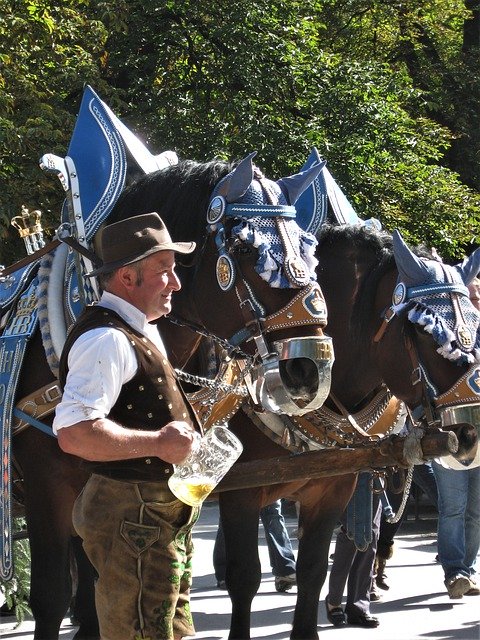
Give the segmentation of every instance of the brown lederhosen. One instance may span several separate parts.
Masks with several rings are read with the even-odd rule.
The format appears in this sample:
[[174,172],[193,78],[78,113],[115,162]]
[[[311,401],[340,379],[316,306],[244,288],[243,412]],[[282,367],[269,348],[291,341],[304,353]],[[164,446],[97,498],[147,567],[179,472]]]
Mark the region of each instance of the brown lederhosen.
[[175,637],[191,636],[195,634],[189,601],[193,547],[191,530],[199,515],[199,509],[193,509],[177,500],[165,484],[163,489],[155,482],[124,482],[93,474],[75,504],[72,522],[81,537],[87,554],[99,575],[95,589],[96,605],[100,615],[100,631],[102,640],[171,640]]

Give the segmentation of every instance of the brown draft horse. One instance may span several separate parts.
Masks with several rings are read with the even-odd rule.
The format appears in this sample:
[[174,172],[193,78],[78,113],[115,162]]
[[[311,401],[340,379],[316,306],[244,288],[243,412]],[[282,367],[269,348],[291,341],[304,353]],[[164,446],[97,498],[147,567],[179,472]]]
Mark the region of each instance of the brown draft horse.
[[[412,350],[406,347],[408,340],[414,342],[417,356],[430,388],[435,390],[432,402],[466,374],[478,356],[478,348],[468,364],[466,358],[453,361],[442,357],[431,334],[407,319],[405,312],[395,317],[388,328],[379,332],[385,310],[390,308],[392,297],[399,274],[398,264],[416,260],[398,237],[395,257],[390,236],[359,226],[327,227],[320,234],[317,275],[326,299],[329,316],[328,331],[334,340],[336,359],[333,369],[332,390],[348,413],[355,413],[369,403],[378,390],[385,385],[412,410],[415,420],[421,421],[424,412],[431,413],[424,404],[425,388],[423,384],[412,384],[415,365],[412,361]],[[291,636],[295,640],[316,640],[319,595],[326,576],[329,546],[334,528],[354,490],[356,475],[346,473],[342,476],[219,493],[219,499],[227,553],[227,583],[232,602],[230,640],[250,639],[250,618],[251,602],[259,587],[261,574],[258,553],[259,509],[282,496],[300,502],[299,528],[301,532],[297,563],[298,594]],[[240,410],[230,421],[230,426],[245,446],[240,462],[287,455],[286,451],[259,430],[244,410]],[[184,332],[179,340],[178,327],[162,323],[162,334],[174,352],[179,366],[191,355],[191,345]],[[478,316],[464,294],[463,301],[475,344],[478,330]],[[480,256],[478,251],[458,282],[462,284],[478,272]],[[399,275],[410,285],[424,283],[415,279],[415,269],[409,263]],[[449,277],[442,269],[429,275],[433,284],[444,286]],[[211,308],[198,299],[199,314],[207,318]],[[125,213],[135,208],[135,202],[127,197],[122,203]],[[138,183],[138,190],[148,189],[146,180]],[[419,262],[418,271],[430,262]],[[334,412],[338,407],[327,402]],[[311,414],[312,421],[318,416]]]
[[[391,308],[392,294],[399,278],[410,286],[427,283],[443,286],[451,275],[460,287],[471,279],[479,269],[480,255],[478,251],[467,264],[456,269],[433,268],[430,274],[424,265],[433,266],[431,261],[418,261],[397,236],[394,256],[391,236],[358,226],[327,227],[320,233],[318,278],[326,298],[329,315],[328,330],[334,341],[336,358],[333,370],[332,391],[349,413],[356,414],[369,403],[376,392],[384,384],[411,409],[413,418],[421,423],[430,410],[427,404],[434,403],[465,374],[475,387],[474,400],[480,402],[479,373],[479,316],[472,307],[464,290],[463,316],[476,346],[468,357],[464,354],[450,360],[437,353],[439,346],[434,340],[435,328],[426,331],[429,302],[435,294],[411,300],[402,311],[399,306],[388,326],[383,326],[385,311]],[[237,640],[250,638],[250,614],[252,600],[260,585],[261,571],[258,553],[259,509],[282,496],[300,502],[297,572],[298,593],[290,638],[297,640],[316,640],[319,596],[327,574],[329,546],[334,528],[354,489],[356,475],[346,475],[219,493],[220,510],[225,536],[227,563],[227,584],[232,603],[232,615],[229,639]],[[246,413],[241,409],[230,421],[230,427],[244,443],[243,461],[286,455],[286,451],[256,428]],[[424,383],[412,384],[418,373],[416,366],[421,367],[421,375],[429,388],[426,393]],[[322,421],[322,409],[307,416]],[[328,400],[326,405],[338,413],[337,405]],[[421,316],[423,324],[414,323],[415,314]],[[444,305],[449,293],[440,293]],[[412,362],[412,344],[418,360]],[[400,275],[396,260],[401,266]]]
[[[303,172],[293,186],[291,176],[282,190],[268,179],[269,200],[264,192],[265,178],[259,183],[250,158],[246,162],[235,165],[218,161],[203,164],[186,161],[149,175],[120,199],[108,222],[114,222],[122,217],[157,210],[164,219],[174,240],[194,240],[198,245],[191,264],[177,267],[184,287],[174,302],[174,311],[188,322],[201,325],[203,329],[222,338],[228,338],[242,331],[253,316],[243,313],[234,287],[222,292],[217,279],[218,244],[211,225],[207,227],[206,213],[212,191],[221,179],[231,174],[222,193],[228,202],[241,203],[249,189],[255,187],[256,206],[262,196],[266,206],[283,204],[285,209],[291,208],[299,194],[316,177],[314,170],[307,179]],[[13,449],[15,461],[23,475],[23,493],[32,557],[30,603],[35,620],[35,640],[52,640],[58,637],[59,627],[71,601],[71,586],[70,563],[73,535],[71,520],[72,505],[87,479],[79,460],[62,452],[55,439],[30,426],[15,436]],[[302,291],[312,286],[317,296],[316,283],[304,287],[272,288],[256,271],[258,251],[239,239],[229,237],[234,221],[225,222],[224,241],[231,244],[236,266],[241,272],[246,292],[244,302],[261,308],[264,314],[273,314],[284,308]],[[318,374],[312,360],[294,357],[281,362],[281,376],[287,397],[307,403],[313,401],[318,406]],[[46,359],[41,337],[38,331],[30,340],[16,398],[22,399],[55,380]],[[94,606],[92,569],[88,563],[79,561],[78,587],[75,600],[75,616],[80,624],[75,638],[98,638],[98,628]],[[304,325],[282,330],[275,328],[265,341],[303,336],[322,337],[321,323],[311,314]],[[176,332],[189,337],[171,345],[172,361],[178,360],[178,351],[192,353],[201,336],[178,328]],[[272,201],[272,193],[282,193],[283,203]],[[82,554],[76,538],[76,549],[81,560]],[[305,380],[312,381],[306,388]],[[279,242],[278,235],[272,240]]]

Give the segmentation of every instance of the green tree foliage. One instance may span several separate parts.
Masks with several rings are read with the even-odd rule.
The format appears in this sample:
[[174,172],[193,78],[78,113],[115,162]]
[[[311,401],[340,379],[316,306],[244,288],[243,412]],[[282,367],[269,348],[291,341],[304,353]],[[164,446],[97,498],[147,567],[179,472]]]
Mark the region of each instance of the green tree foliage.
[[272,178],[298,170],[313,145],[319,149],[360,215],[379,217],[387,228],[399,227],[411,242],[425,241],[449,258],[462,254],[479,236],[479,170],[478,97],[479,75],[475,3],[456,0],[398,1],[368,0],[259,0],[255,3],[233,3],[221,0],[209,5],[188,0],[145,3],[137,0],[65,1],[61,7],[47,0],[8,2],[0,0],[0,181],[0,223],[11,241],[8,223],[22,203],[45,210],[49,231],[57,226],[62,195],[57,184],[38,170],[38,158],[48,150],[65,156],[84,82],[88,82],[114,110],[156,153],[172,147],[182,156],[205,160],[217,156],[237,159],[256,149],[258,165]]
[[[41,209],[46,213],[47,231],[53,219],[57,220],[59,202],[57,185],[40,171],[38,161],[42,154],[50,150],[64,157],[73,126],[84,82],[90,82],[102,88],[106,85],[100,81],[100,52],[107,35],[103,23],[85,17],[82,11],[86,4],[81,0],[71,0],[61,3],[27,0],[8,1],[0,0],[0,219],[2,243],[0,259],[7,264],[13,253],[23,255],[23,246],[15,232],[10,231],[9,224],[12,217],[20,213],[21,204],[25,203],[29,209]],[[48,214],[53,206],[56,211],[50,220]]]
[[[220,1],[206,11],[198,2],[171,2],[161,7],[145,8],[141,2],[126,2],[122,22],[124,31],[114,28],[107,44],[117,54],[109,56],[112,83],[128,92],[136,118],[158,149],[173,146],[188,156],[220,154],[236,157],[255,148],[261,166],[274,175],[297,169],[313,145],[327,158],[334,174],[339,178],[361,215],[380,217],[388,229],[398,225],[412,242],[422,241],[435,245],[441,253],[449,257],[461,252],[478,233],[479,198],[467,177],[476,170],[466,160],[463,167],[451,166],[452,149],[460,134],[461,118],[434,117],[433,104],[445,115],[439,96],[448,104],[452,96],[441,91],[447,68],[457,68],[462,59],[463,25],[469,14],[460,2],[395,3],[322,1],[318,2],[262,2],[240,5]],[[406,51],[410,42],[423,57],[425,77],[432,78],[429,86],[412,73]],[[431,34],[444,64],[432,64],[420,36],[425,31]],[[145,29],[131,32],[131,24],[146,11]],[[133,45],[128,52],[120,45],[126,34]],[[472,144],[472,158],[480,155]],[[478,70],[469,83],[478,81]]]
[[16,538],[13,543],[13,559],[15,571],[13,579],[7,582],[0,580],[0,592],[2,605],[3,601],[9,609],[13,610],[19,624],[23,621],[26,615],[31,614],[28,604],[30,585],[30,551],[28,538],[22,536],[26,529],[25,519],[21,517],[12,518],[12,528],[13,534]]

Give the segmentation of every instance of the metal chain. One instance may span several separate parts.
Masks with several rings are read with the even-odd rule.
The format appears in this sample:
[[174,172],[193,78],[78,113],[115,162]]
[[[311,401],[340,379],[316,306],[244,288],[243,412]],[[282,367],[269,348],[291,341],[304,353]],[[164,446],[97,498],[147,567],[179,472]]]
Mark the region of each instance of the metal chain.
[[[248,388],[244,381],[245,377],[250,371],[252,367],[253,361],[249,362],[249,366],[241,369],[239,378],[235,385],[231,385],[221,382],[228,368],[229,359],[222,362],[222,364],[214,380],[193,375],[180,370],[176,370],[177,375],[188,382],[203,388],[204,395],[206,388],[214,390],[212,395],[206,395],[200,400],[202,405],[207,408],[202,413],[202,423],[205,425],[209,420],[215,405],[222,400],[223,397],[230,395],[240,396],[244,398],[249,396]],[[234,415],[235,411],[228,413],[221,416],[222,424],[227,423],[230,418]]]
[[238,356],[249,361],[254,359],[251,355],[244,352],[238,347],[233,345],[226,340],[221,338],[210,332],[184,319],[176,318],[172,316],[168,316],[167,319],[173,324],[179,326],[188,328],[194,332],[213,341],[215,343],[221,346],[227,353],[229,357]]
[[411,486],[413,475],[414,467],[413,465],[408,468],[408,472],[406,477],[403,494],[402,501],[395,515],[387,519],[388,523],[393,524],[398,523],[402,516],[410,493]]
[[234,385],[230,385],[222,382],[223,374],[223,370],[221,367],[216,377],[212,379],[189,373],[181,369],[176,368],[175,372],[180,379],[190,384],[211,389],[215,392],[215,400],[222,392],[224,395],[233,394],[245,397],[249,395],[243,381],[250,371],[254,363],[254,358],[250,355],[245,353],[239,348],[232,345],[227,341],[213,334],[208,331],[185,320],[169,316],[168,320],[178,326],[183,326],[188,328],[200,335],[209,339],[214,343],[220,346],[227,354],[224,362],[228,362],[232,358],[233,354],[247,361],[247,365],[242,369],[239,381]]
[[[211,379],[191,374],[179,369],[175,369],[177,376],[186,382],[201,387],[206,387],[215,391],[218,393],[231,394],[239,395],[245,397],[248,395],[248,391],[241,381],[233,385],[222,383],[220,373],[215,379]],[[247,375],[242,372],[242,380]]]

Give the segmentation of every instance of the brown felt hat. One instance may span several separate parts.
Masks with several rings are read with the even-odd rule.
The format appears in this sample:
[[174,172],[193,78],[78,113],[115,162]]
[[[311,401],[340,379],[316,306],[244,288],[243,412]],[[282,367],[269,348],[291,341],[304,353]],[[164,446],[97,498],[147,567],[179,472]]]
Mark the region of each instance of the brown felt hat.
[[131,264],[159,251],[168,250],[184,254],[192,253],[196,247],[195,242],[173,242],[163,221],[156,212],[153,212],[128,218],[105,227],[102,232],[101,245],[103,264],[86,275],[92,276],[113,271],[120,267]]

